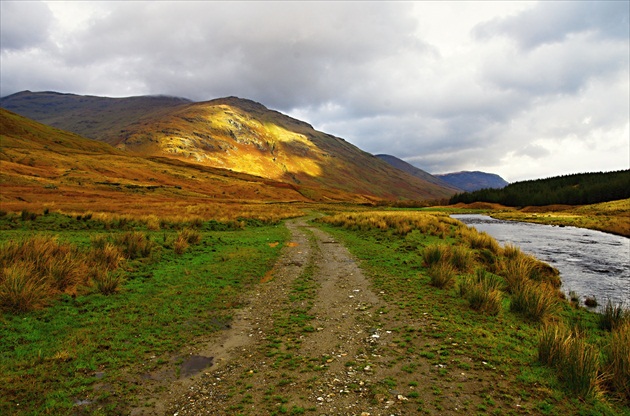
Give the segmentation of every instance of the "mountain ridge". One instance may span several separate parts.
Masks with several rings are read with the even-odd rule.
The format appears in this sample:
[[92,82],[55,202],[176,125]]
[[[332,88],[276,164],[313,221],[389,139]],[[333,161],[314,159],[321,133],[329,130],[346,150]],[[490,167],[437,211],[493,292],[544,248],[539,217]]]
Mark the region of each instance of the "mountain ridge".
[[462,189],[467,192],[471,192],[477,190],[489,188],[494,189],[500,189],[510,184],[497,174],[478,171],[461,171],[457,172],[442,174],[435,174],[435,176],[458,188]]
[[252,100],[235,97],[225,97],[202,102],[164,96],[118,98],[83,96],[51,92],[37,93],[22,92],[3,98],[0,102],[0,106],[20,109],[24,116],[35,115],[35,120],[113,145],[127,154],[146,157],[166,157],[192,163],[239,172],[299,186],[305,189],[336,189],[342,193],[379,199],[434,199],[448,197],[456,192],[452,189],[431,183],[393,168],[388,164],[342,139],[314,129],[310,124],[268,108]]

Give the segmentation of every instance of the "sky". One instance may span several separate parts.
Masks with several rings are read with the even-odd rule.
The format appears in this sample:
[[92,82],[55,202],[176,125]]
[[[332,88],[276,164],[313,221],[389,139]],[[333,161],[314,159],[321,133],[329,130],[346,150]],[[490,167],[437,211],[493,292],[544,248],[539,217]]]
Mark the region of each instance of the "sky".
[[496,173],[510,182],[583,172],[630,169],[630,3],[626,1],[516,1],[326,2],[114,1],[0,1],[0,97],[24,90],[47,91],[115,97],[165,94],[203,101],[230,95],[250,99],[309,123],[319,130],[342,138],[368,152],[392,154],[432,174],[466,170]]

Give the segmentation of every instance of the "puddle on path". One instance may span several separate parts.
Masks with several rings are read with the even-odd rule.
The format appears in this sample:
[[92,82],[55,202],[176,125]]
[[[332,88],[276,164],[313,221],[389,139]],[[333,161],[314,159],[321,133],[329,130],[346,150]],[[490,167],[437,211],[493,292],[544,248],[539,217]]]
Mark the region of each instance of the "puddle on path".
[[180,373],[181,377],[189,377],[198,373],[202,371],[206,368],[212,365],[214,357],[209,357],[198,355],[191,355],[183,362],[180,368]]

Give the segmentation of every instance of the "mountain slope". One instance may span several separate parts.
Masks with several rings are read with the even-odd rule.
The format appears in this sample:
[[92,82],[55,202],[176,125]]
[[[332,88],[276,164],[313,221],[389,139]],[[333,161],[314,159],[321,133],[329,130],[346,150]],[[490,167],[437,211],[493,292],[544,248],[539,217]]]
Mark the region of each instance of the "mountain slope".
[[[30,93],[24,92],[3,99],[2,105],[25,108],[42,119],[52,120],[59,125],[66,123],[66,128],[114,145],[129,154],[172,158],[178,160],[250,174],[304,188],[335,190],[343,194],[363,195],[365,199],[428,199],[448,197],[454,194],[454,190],[410,175],[397,169],[339,138],[315,130],[308,124],[267,108],[252,101],[231,97],[196,103],[168,97],[136,97],[115,99],[89,96],[77,111],[78,96],[50,93]],[[79,123],[80,114],[103,114],[101,122],[95,115],[88,123]],[[75,104],[42,105],[46,98],[57,102],[67,100]]]
[[435,174],[435,176],[458,188],[462,189],[468,192],[489,188],[498,189],[502,188],[510,184],[498,175],[477,171],[463,171],[459,172],[444,174]]
[[421,179],[434,184],[451,189],[455,192],[461,192],[462,190],[443,180],[400,159],[394,156],[385,154],[379,154],[375,156],[386,162],[397,169],[401,170]]
[[45,207],[82,212],[86,210],[100,211],[175,214],[190,213],[193,208],[197,211],[217,203],[228,203],[338,201],[367,202],[365,198],[335,190],[296,186],[252,175],[188,163],[165,157],[141,157],[128,154],[109,145],[41,124],[0,108],[0,205],[2,210],[17,211],[24,209],[41,210]]
[[38,92],[24,91],[9,96],[0,98],[0,107],[41,123],[75,133],[87,138],[105,141],[109,138],[116,137],[124,127],[147,116],[160,113],[171,108],[187,104],[192,101],[183,98],[164,96],[144,96],[121,98],[113,98],[93,96],[85,96],[52,92]]

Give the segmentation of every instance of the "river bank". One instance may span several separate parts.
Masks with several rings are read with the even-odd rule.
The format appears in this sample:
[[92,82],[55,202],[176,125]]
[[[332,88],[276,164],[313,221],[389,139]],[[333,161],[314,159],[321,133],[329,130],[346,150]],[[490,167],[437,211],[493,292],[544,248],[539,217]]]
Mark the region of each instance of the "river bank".
[[505,220],[527,222],[560,226],[571,226],[596,230],[626,237],[630,237],[630,199],[621,200],[582,206],[557,205],[537,207],[531,206],[518,209],[495,204],[485,203],[457,204],[449,207],[453,212],[458,211],[462,213],[472,210],[476,213],[484,213],[494,218]]

